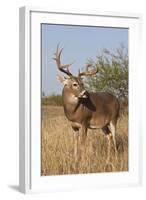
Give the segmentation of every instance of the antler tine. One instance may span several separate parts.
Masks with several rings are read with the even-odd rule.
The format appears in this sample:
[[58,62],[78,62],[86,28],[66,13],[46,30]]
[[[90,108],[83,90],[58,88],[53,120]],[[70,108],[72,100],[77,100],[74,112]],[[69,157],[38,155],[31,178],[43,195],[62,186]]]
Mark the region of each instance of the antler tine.
[[[63,49],[62,47],[59,51],[59,45],[58,43],[57,48],[55,54],[54,52],[55,58],[53,58],[56,62],[56,64],[59,70],[68,75],[69,76],[73,76],[69,70],[69,68],[72,64],[73,63],[69,64],[61,64],[60,58],[61,60],[61,54],[63,50]],[[66,67],[66,71],[65,69]]]
[[84,76],[90,76],[94,75],[98,72],[98,68],[97,68],[94,70],[89,71],[89,67],[92,65],[87,65],[86,67],[86,71],[85,72],[81,72],[80,74],[80,70],[78,75],[79,77]]

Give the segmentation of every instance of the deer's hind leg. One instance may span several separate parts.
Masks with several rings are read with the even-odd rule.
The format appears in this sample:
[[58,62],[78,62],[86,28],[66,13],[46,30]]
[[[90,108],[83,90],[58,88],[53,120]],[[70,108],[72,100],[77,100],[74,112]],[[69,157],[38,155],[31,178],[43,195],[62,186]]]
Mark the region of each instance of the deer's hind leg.
[[108,125],[107,125],[103,127],[102,130],[106,136],[108,142],[107,151],[107,161],[105,162],[109,163],[110,159],[111,143],[111,132],[108,127]]
[[116,122],[112,121],[110,123],[110,128],[112,136],[113,143],[114,145],[115,157],[117,161],[117,152],[116,139]]

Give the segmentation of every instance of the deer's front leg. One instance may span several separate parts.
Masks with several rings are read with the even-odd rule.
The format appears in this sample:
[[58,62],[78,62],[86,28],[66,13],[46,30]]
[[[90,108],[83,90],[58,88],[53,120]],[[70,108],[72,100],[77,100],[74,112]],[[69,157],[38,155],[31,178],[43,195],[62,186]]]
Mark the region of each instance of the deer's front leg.
[[84,148],[84,145],[86,140],[87,134],[87,130],[86,126],[81,126],[81,125],[77,123],[73,123],[71,124],[74,131],[74,152],[75,166],[79,165],[78,164],[78,160],[79,162],[82,158],[85,146]]
[[86,126],[82,126],[80,129],[79,134],[79,138],[80,152],[80,157],[82,161],[82,159],[84,154],[85,148],[85,143],[87,135],[87,130]]
[[76,123],[72,123],[71,125],[73,129],[74,144],[74,154],[75,166],[77,166],[77,163],[79,159],[78,160],[79,154],[78,156],[79,152],[79,148],[78,150],[79,142],[79,129],[82,127],[80,125]]
[[75,165],[78,161],[78,150],[79,136],[79,131],[74,131],[74,153]]
[[86,140],[87,134],[87,128],[84,126],[83,125],[80,129],[79,135],[80,137],[80,145],[83,146],[84,146]]

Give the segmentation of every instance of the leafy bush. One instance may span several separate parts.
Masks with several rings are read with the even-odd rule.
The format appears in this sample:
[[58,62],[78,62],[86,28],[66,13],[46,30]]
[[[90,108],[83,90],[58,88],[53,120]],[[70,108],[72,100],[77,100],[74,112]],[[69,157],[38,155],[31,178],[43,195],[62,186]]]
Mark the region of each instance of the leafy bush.
[[127,99],[128,97],[128,52],[126,48],[122,45],[120,47],[115,50],[113,50],[103,49],[100,55],[97,56],[95,62],[93,59],[89,59],[86,65],[90,65],[93,69],[94,68],[98,67],[99,70],[96,76],[92,77],[87,77],[85,81],[87,89],[89,89],[95,91],[106,91],[112,93],[121,99]]

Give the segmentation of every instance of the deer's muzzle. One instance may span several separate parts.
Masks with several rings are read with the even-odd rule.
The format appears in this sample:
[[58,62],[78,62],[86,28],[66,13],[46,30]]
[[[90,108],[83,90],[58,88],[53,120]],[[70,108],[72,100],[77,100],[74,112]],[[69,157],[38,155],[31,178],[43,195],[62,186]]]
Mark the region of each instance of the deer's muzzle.
[[84,90],[79,94],[78,98],[88,98],[88,94],[86,90]]

